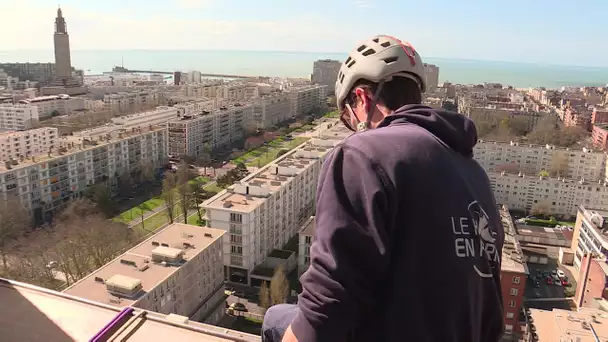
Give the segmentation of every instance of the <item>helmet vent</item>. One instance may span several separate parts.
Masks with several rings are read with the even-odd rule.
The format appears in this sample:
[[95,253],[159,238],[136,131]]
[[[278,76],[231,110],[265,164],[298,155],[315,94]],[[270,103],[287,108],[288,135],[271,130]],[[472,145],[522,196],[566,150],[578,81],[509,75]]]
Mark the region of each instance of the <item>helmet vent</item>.
[[348,65],[352,59],[350,56],[349,56],[344,63],[344,64]]
[[375,38],[371,40],[374,41],[372,42],[379,43],[379,38]]
[[351,68],[356,62],[354,59],[349,63],[347,64],[347,68]]
[[345,76],[343,73],[340,78],[340,83],[343,83]]
[[376,53],[376,51],[374,49],[370,48],[368,49],[361,54],[364,56],[368,56]]
[[396,57],[390,57],[383,59],[387,65],[388,64],[389,64],[394,62],[398,60],[398,57],[394,56]]
[[365,45],[361,45],[358,49],[357,47],[357,51],[360,52],[361,52],[367,48],[367,46]]
[[388,41],[386,41],[380,44],[382,47],[387,47],[391,46],[391,43]]

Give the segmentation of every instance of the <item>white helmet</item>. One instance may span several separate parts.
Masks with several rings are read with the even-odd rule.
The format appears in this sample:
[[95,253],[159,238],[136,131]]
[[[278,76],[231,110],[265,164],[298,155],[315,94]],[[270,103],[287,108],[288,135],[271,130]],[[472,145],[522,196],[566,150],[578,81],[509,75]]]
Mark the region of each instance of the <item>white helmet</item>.
[[360,80],[366,80],[377,83],[390,81],[393,77],[397,76],[411,78],[419,84],[422,93],[426,91],[426,80],[424,66],[420,56],[413,47],[409,44],[391,36],[383,35],[378,35],[360,44],[356,49],[352,50],[345,62],[343,63],[339,72],[335,87],[336,100],[340,111],[344,110],[344,102],[354,85]]

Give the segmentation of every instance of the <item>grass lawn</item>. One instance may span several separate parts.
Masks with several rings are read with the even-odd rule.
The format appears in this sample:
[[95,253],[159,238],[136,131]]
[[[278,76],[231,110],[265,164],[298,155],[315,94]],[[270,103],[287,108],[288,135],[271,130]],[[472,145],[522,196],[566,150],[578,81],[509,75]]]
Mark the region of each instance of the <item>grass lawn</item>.
[[[187,220],[188,224],[193,225],[200,226],[204,226],[205,224],[204,220],[203,222],[200,222],[199,220],[198,213],[194,213],[196,214],[189,216]],[[204,215],[204,210],[201,209],[201,214]]]
[[119,222],[127,223],[141,216],[142,212],[151,211],[159,207],[164,204],[164,200],[159,197],[155,197],[144,202],[140,205],[132,208],[122,213],[113,219]]
[[569,226],[573,227],[575,224],[575,222],[569,222],[552,220],[536,219],[525,219],[525,223],[531,225],[540,226],[553,227],[557,225],[562,225]]
[[[154,215],[144,220],[143,225],[140,223],[134,226],[133,229],[142,232],[146,234],[157,230],[164,225],[170,222],[165,209],[157,214]],[[174,208],[174,218],[181,214],[181,207],[178,203]],[[177,220],[177,222],[183,222],[183,218],[182,220]]]
[[209,192],[213,192],[215,194],[219,193],[220,191],[224,190],[215,183],[211,184],[210,184],[204,187],[204,191],[205,190]]

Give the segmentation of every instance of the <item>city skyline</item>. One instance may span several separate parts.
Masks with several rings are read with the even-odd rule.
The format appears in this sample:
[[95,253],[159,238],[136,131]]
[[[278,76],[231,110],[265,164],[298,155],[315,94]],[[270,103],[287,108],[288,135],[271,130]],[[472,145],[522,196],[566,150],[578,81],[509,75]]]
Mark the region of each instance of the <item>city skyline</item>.
[[[326,5],[316,0],[311,3],[279,5],[264,1],[252,5],[242,1],[176,0],[171,2],[147,1],[134,1],[127,4],[112,0],[101,3],[84,3],[68,0],[60,4],[69,20],[73,51],[92,50],[220,50],[315,52],[347,53],[361,38],[380,32],[391,33],[411,42],[425,57],[561,65],[608,66],[601,53],[604,47],[591,43],[601,41],[600,32],[592,26],[604,5],[599,3],[593,7],[571,9],[564,14],[555,3],[551,5],[514,3],[505,10],[491,4],[481,4],[470,1],[456,5],[437,0],[430,3],[416,4],[416,15],[402,19],[383,11],[391,7],[390,13],[407,12],[407,3],[394,4],[387,1],[340,1]],[[38,0],[24,0],[4,7],[12,15],[7,18],[9,27],[25,20],[30,24],[23,28],[20,35],[6,35],[0,38],[0,45],[9,50],[46,50],[52,47],[51,42],[40,33],[53,30],[47,18],[56,11],[58,5]],[[338,15],[348,7],[348,21]],[[580,54],[580,50],[591,47],[595,53]],[[473,19],[461,20],[467,13],[473,15]],[[544,39],[534,39],[534,31]],[[561,48],[566,41],[570,45],[568,49]],[[365,25],[357,25],[364,20],[370,21]]]

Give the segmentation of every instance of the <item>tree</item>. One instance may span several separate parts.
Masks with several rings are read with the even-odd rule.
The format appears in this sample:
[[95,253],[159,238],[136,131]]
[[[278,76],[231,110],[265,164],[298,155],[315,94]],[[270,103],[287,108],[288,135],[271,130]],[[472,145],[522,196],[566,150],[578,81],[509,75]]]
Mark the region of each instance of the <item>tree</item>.
[[534,204],[531,209],[531,214],[535,216],[539,216],[544,217],[548,216],[550,213],[550,207],[547,203],[543,202],[539,202]]
[[129,197],[132,193],[133,188],[134,184],[133,178],[130,173],[126,172],[123,172],[118,176],[117,181],[117,192],[119,196],[124,197]]
[[552,176],[562,176],[568,173],[569,167],[569,162],[568,155],[565,151],[557,150],[552,154],[551,164],[548,171]]
[[152,163],[150,161],[146,160],[142,160],[137,164],[138,176],[137,181],[140,183],[148,183],[154,181],[155,177],[154,167]]
[[2,261],[4,270],[8,271],[8,262],[7,257],[11,246],[17,238],[21,235],[30,227],[31,223],[30,213],[22,205],[17,196],[11,197],[3,201],[0,198],[0,253],[2,257]]
[[207,168],[211,166],[212,162],[211,153],[211,149],[206,144],[203,148],[203,150],[199,155],[196,161],[196,164],[202,166],[204,169],[204,173],[206,176],[207,172]]
[[201,209],[200,207],[205,200],[209,197],[209,195],[203,186],[202,182],[197,182],[190,183],[191,191],[191,203],[197,210],[198,217],[200,222],[204,221],[203,220]]
[[189,183],[190,180],[193,176],[188,167],[186,163],[182,162],[179,167],[176,175],[177,181],[177,189],[183,215],[184,223],[187,224],[188,213],[189,209],[189,205],[191,202],[192,192],[192,188]]
[[259,306],[263,308],[265,310],[269,308],[270,306],[270,291],[268,287],[267,281],[263,281],[261,287],[260,286],[259,299]]
[[102,184],[95,184],[95,185],[88,187],[85,192],[85,196],[98,206],[99,209],[104,213],[107,218],[113,217],[117,210],[116,202],[112,199],[110,191],[108,187]]
[[271,280],[270,287],[270,302],[271,306],[278,304],[285,303],[289,294],[290,289],[289,285],[284,269],[284,265],[279,265],[275,270],[274,274]]
[[171,223],[175,222],[174,221],[174,209],[176,205],[177,199],[176,195],[175,188],[177,184],[177,178],[175,174],[167,172],[162,184],[162,192],[161,196],[165,203],[167,215]]
[[241,127],[243,131],[243,133],[246,138],[249,137],[256,135],[258,131],[256,122],[252,120],[248,120],[243,123]]

